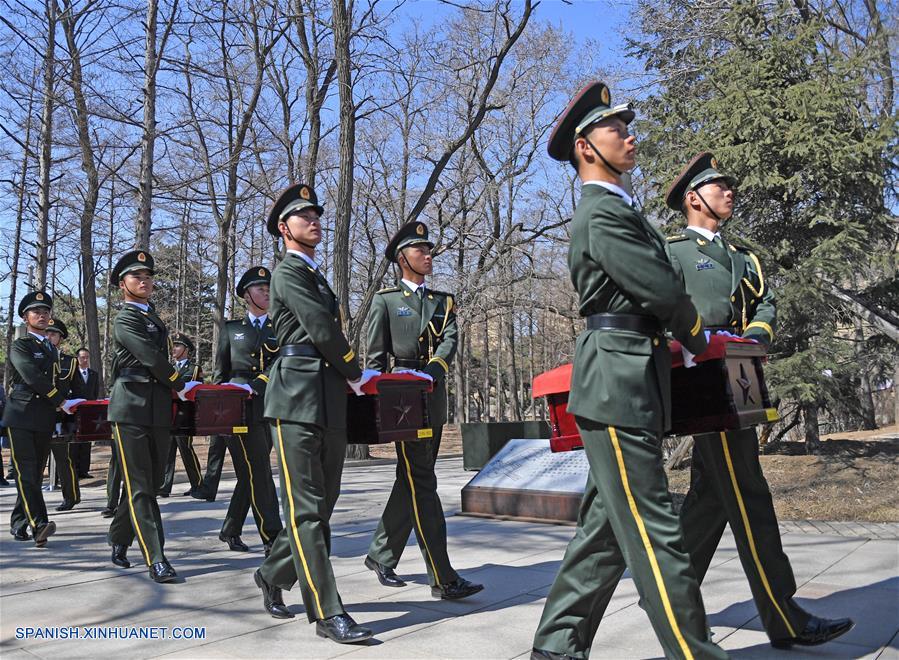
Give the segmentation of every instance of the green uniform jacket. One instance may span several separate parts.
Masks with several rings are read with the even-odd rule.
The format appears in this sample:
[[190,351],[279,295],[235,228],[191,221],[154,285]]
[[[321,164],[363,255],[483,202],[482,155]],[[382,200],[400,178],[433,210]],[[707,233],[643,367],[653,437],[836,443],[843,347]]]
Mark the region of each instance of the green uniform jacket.
[[380,290],[374,297],[368,323],[368,344],[367,367],[385,372],[390,370],[389,355],[405,360],[419,360],[422,367],[414,367],[434,377],[436,384],[444,380],[457,348],[458,333],[453,296],[447,293],[427,289],[423,299],[419,299],[402,281],[398,286]]
[[[59,364],[55,381],[58,389],[63,396],[68,400],[71,389],[73,378],[76,372],[77,364],[77,359],[73,356],[61,353],[59,353]],[[65,421],[67,418],[72,419],[60,410],[57,414],[57,422]]]
[[279,347],[270,316],[266,318],[259,331],[255,329],[247,316],[240,320],[227,321],[219,336],[216,357],[216,368],[213,379],[217,384],[230,381],[250,385],[255,395],[248,400],[248,423],[261,422],[264,417],[264,401],[270,368],[278,355]]
[[[125,303],[115,318],[113,334],[114,338],[112,368],[113,382],[110,392],[108,418],[110,422],[150,427],[170,427],[172,420],[172,390],[178,391],[184,388],[185,381],[169,361],[170,343],[166,326],[153,310],[145,311],[130,303]],[[120,373],[124,369],[142,369],[144,373],[126,375]]]
[[43,433],[52,433],[57,417],[56,410],[65,400],[68,387],[60,388],[57,381],[59,369],[59,359],[56,349],[47,349],[43,343],[32,335],[28,334],[12,342],[9,359],[12,366],[10,390],[4,412],[3,419],[4,426]]
[[691,292],[706,325],[728,329],[733,333],[757,340],[766,345],[773,340],[776,321],[775,296],[764,276],[759,259],[749,249],[724,242],[723,248],[711,243],[688,227],[682,233],[668,238],[668,249],[675,269],[681,276],[687,290]]
[[180,377],[186,381],[197,381],[202,382],[203,378],[200,366],[196,364],[189,357],[186,362],[180,367],[176,367]]
[[274,270],[271,279],[269,317],[274,327],[279,345],[305,344],[318,350],[320,357],[279,356],[270,369],[268,390],[265,399],[265,417],[299,423],[308,423],[331,429],[344,429],[346,424],[347,379],[356,380],[362,376],[353,351],[341,328],[339,303],[324,277],[299,256],[289,253]]
[[[598,185],[585,185],[571,224],[571,236],[568,260],[572,281],[579,296],[579,313],[584,317],[599,313],[627,313],[654,317],[693,353],[702,353],[706,347],[702,321],[667,256],[665,239],[642,215],[619,196]],[[586,330],[578,337],[568,410],[576,415],[609,425],[653,430],[662,433],[670,426],[670,354],[665,340],[626,330]]]

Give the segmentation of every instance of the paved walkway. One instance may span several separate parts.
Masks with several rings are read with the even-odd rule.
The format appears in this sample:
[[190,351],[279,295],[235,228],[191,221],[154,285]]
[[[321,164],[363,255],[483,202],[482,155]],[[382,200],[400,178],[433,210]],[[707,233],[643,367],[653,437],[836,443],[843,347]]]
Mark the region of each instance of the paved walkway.
[[[390,464],[348,466],[334,521],[333,564],[345,603],[352,616],[376,630],[376,641],[362,647],[340,646],[316,637],[306,620],[297,590],[284,596],[297,618],[282,622],[265,615],[251,575],[262,559],[261,544],[249,520],[244,537],[252,552],[230,553],[216,537],[234,481],[224,480],[219,500],[211,504],[177,496],[162,501],[169,559],[185,580],[181,584],[155,585],[142,567],[120,570],[111,565],[104,535],[109,522],[98,515],[105,498],[100,488],[85,488],[83,502],[74,511],[52,515],[60,529],[45,549],[14,541],[4,532],[0,541],[0,656],[5,660],[32,658],[145,658],[166,656],[188,658],[526,658],[545,599],[573,527],[459,517],[460,489],[473,474],[462,471],[460,458],[437,462],[453,562],[463,576],[486,584],[485,592],[463,602],[431,600],[420,553],[410,546],[398,572],[411,583],[404,589],[385,589],[361,564],[395,470]],[[812,612],[828,617],[853,616],[858,626],[838,641],[818,648],[782,653],[771,648],[762,630],[730,536],[725,536],[702,590],[715,639],[736,658],[862,657],[899,659],[899,549],[894,526],[876,527],[834,523],[784,523],[784,545],[794,565],[801,603]],[[638,604],[634,584],[626,575],[611,602],[592,649],[594,658],[656,658],[662,653]],[[143,626],[146,635],[153,627],[202,629],[203,639],[16,639],[25,627],[74,627],[82,636],[86,627],[113,627],[119,634]],[[13,488],[0,490],[0,517],[5,528],[15,496]],[[55,508],[62,495],[50,494],[47,502]]]

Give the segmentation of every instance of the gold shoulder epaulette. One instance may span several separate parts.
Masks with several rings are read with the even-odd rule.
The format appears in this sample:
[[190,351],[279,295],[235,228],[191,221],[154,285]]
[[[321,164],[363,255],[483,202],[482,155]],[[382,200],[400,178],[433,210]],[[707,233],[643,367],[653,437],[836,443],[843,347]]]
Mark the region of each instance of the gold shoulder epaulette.
[[690,239],[687,235],[683,234],[675,234],[667,237],[667,241],[670,243],[678,242]]
[[391,286],[393,287],[387,287],[377,291],[376,293],[379,294],[384,294],[394,292],[398,292],[401,290],[400,287],[396,286]]

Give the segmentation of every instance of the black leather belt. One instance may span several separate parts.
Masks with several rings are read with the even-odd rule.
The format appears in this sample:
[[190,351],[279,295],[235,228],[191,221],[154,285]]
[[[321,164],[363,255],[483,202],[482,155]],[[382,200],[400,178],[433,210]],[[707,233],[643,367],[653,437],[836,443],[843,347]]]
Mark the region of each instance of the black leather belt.
[[280,355],[288,357],[297,356],[319,358],[323,358],[322,354],[313,346],[309,344],[289,344],[280,347]]
[[394,358],[394,366],[396,367],[408,369],[422,369],[425,365],[427,361],[423,358],[415,359],[399,358]]
[[155,378],[148,368],[142,367],[128,367],[119,369],[116,376],[144,376],[155,380]]
[[587,316],[587,328],[591,330],[616,329],[628,330],[647,335],[656,335],[662,333],[662,329],[657,319],[647,316],[632,314],[601,313]]

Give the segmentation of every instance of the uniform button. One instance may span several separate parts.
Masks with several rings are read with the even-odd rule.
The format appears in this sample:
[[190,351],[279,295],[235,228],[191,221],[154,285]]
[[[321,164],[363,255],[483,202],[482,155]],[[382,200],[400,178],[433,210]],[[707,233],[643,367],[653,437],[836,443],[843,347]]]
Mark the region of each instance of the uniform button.
[[658,338],[653,338],[653,345],[658,347],[660,342]]
[[334,321],[337,323],[339,323],[339,319],[338,317],[334,317]]
[[325,362],[324,365],[326,367],[330,367],[330,364],[327,362]]
[[258,371],[258,368],[255,366],[253,366],[251,367],[252,371]]
[[738,321],[734,321],[730,324],[734,327],[736,327],[738,323],[736,322]]
[[424,338],[423,337],[419,337],[419,341],[420,343],[424,341]]

